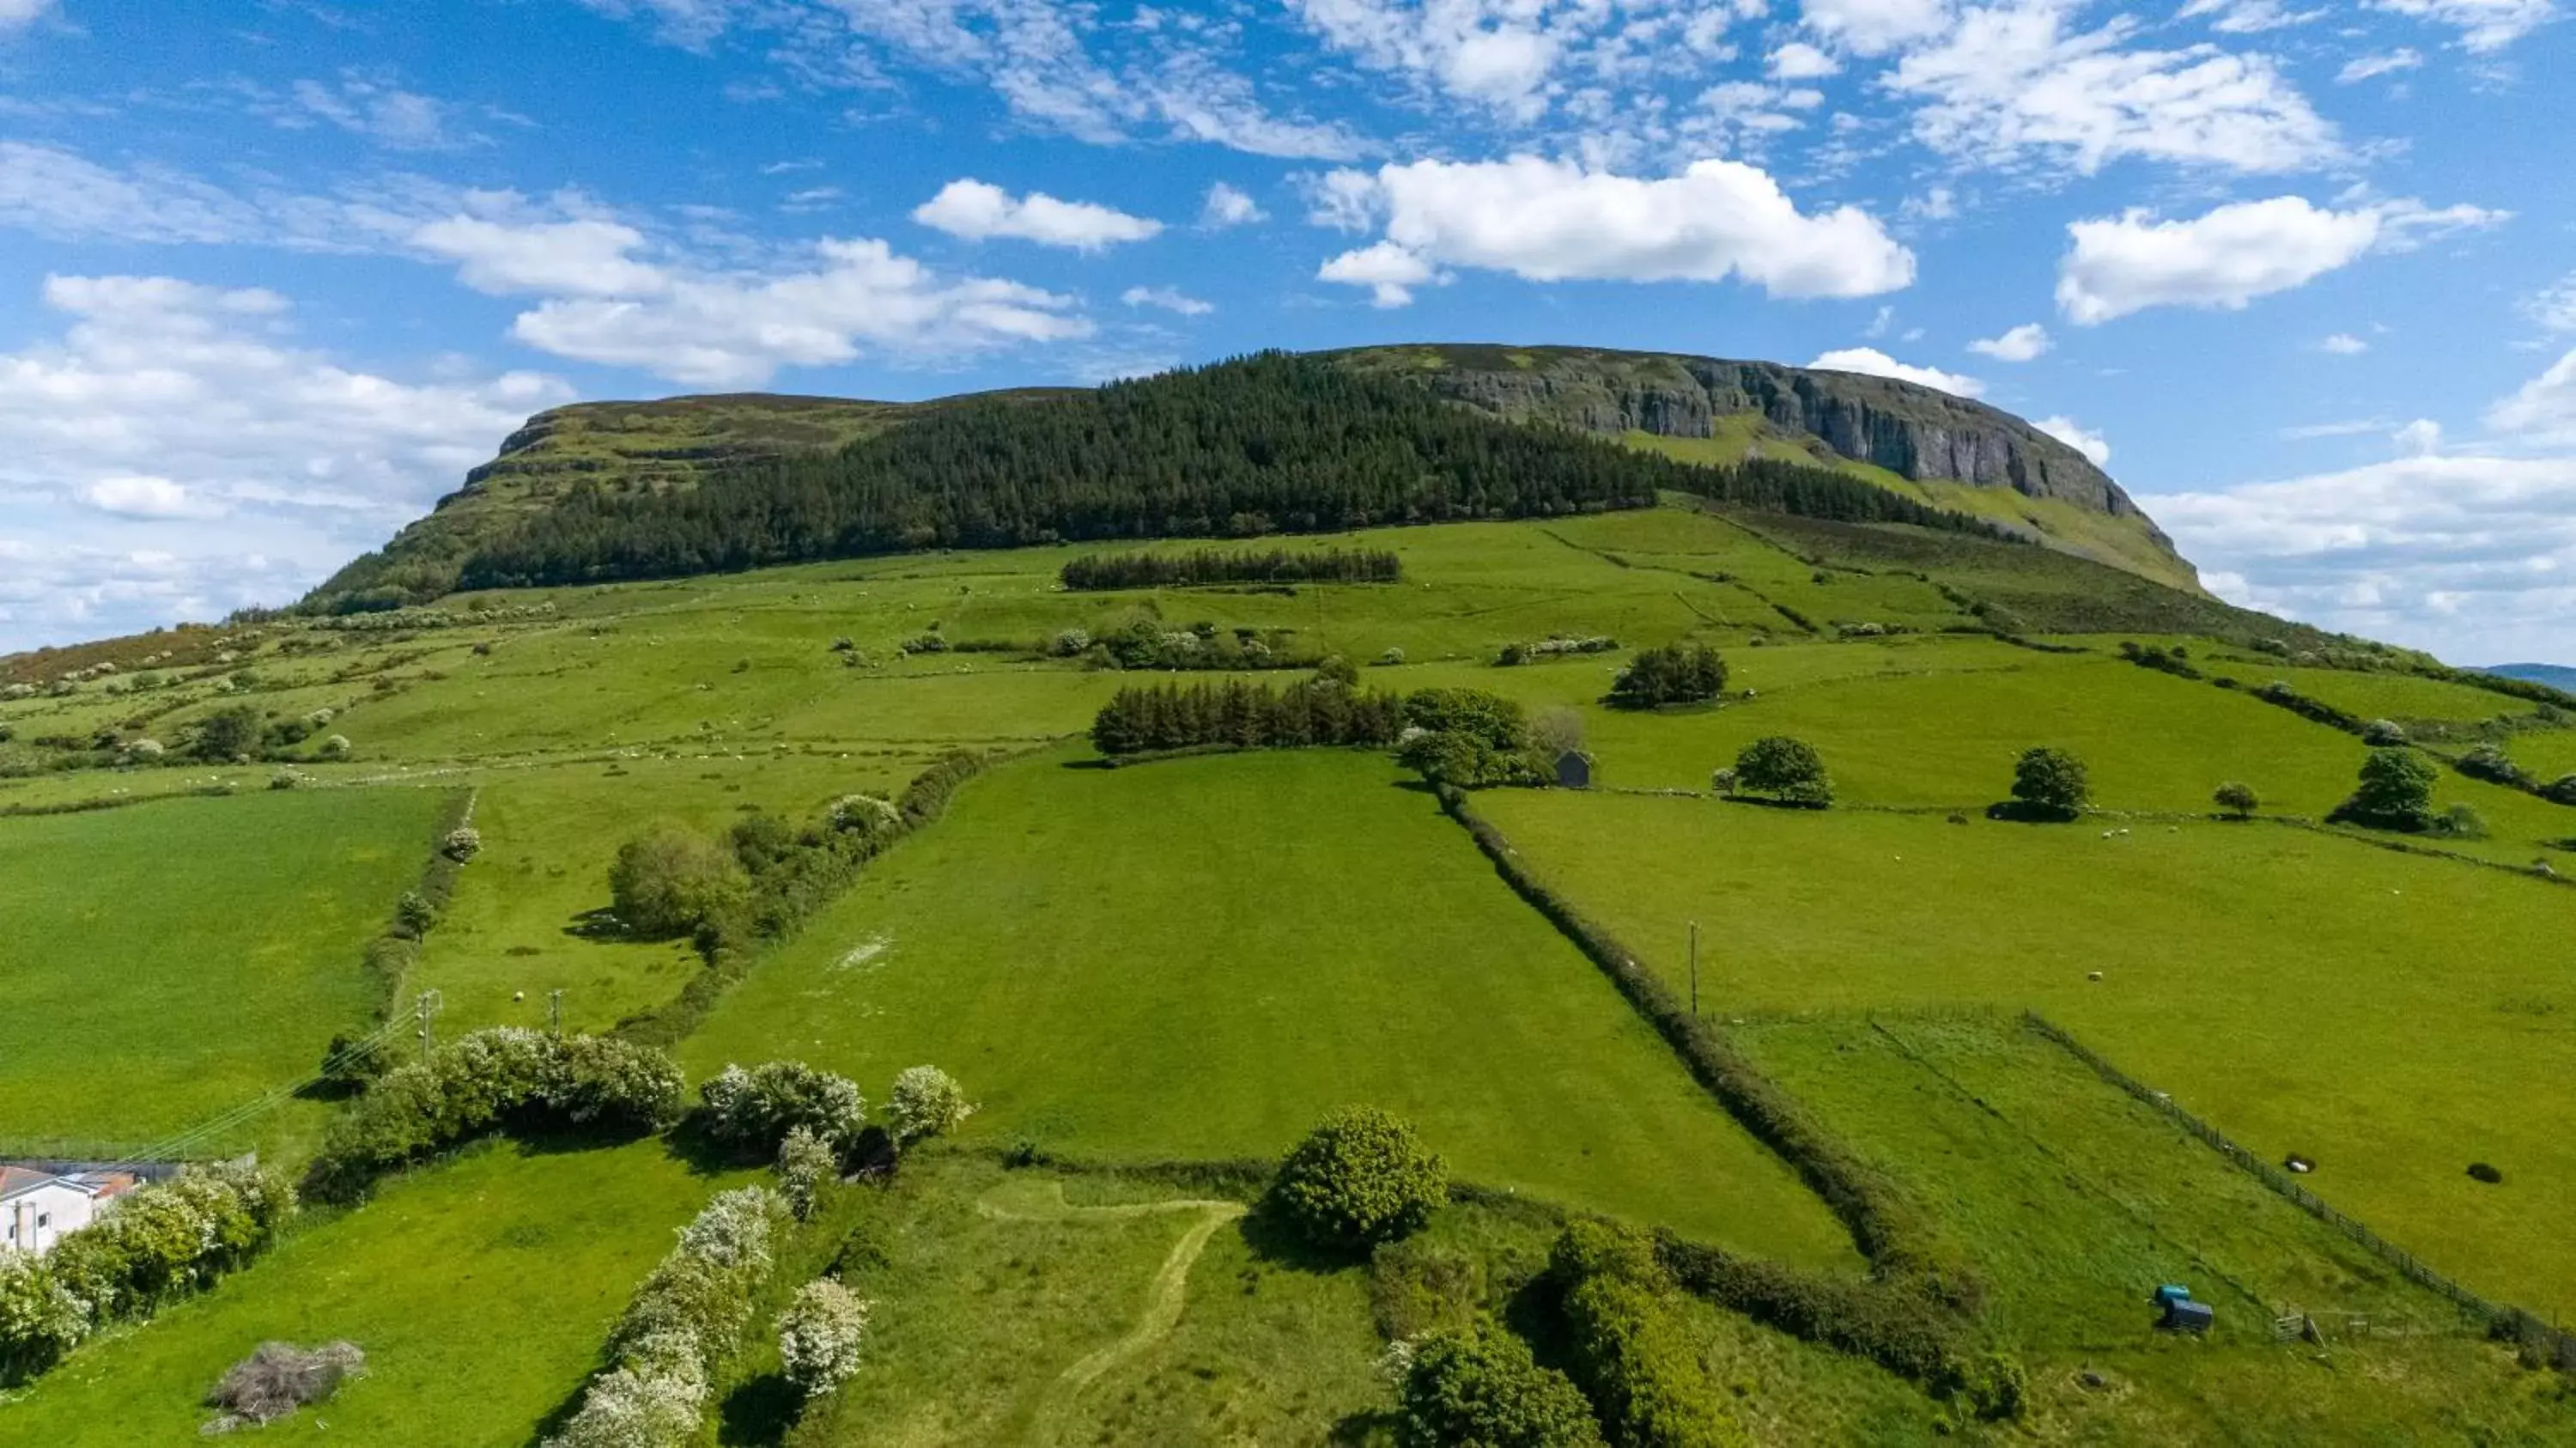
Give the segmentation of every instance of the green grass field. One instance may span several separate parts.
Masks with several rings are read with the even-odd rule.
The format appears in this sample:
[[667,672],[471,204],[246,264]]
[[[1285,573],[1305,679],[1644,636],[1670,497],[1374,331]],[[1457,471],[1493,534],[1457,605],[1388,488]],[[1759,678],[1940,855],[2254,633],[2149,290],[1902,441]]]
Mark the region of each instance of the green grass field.
[[[1790,812],[1685,799],[1497,791],[1477,803],[1531,862],[1671,979],[1682,975],[1686,921],[1704,926],[1703,989],[1728,1012],[1985,1004],[2041,1010],[2125,1068],[2268,1156],[2302,1152],[2319,1162],[2313,1189],[2483,1292],[2543,1309],[2576,1309],[2576,1254],[2557,1227],[2558,1205],[2576,1185],[2576,1152],[2551,1111],[2518,1109],[2576,1041],[2576,994],[2543,942],[2560,933],[2573,901],[2562,887],[2467,865],[2417,859],[2319,833],[2265,824],[2143,825],[2108,839],[2096,825],[1946,824],[1940,816]],[[2503,1168],[2505,1184],[2486,1187],[2464,1173],[2478,1159]]]
[[[83,814],[0,820],[0,977],[9,1003],[0,1013],[0,1147],[26,1153],[129,1150],[174,1135],[312,1074],[334,1032],[367,1028],[377,999],[361,954],[428,861],[443,800],[438,790],[261,792],[236,798],[163,801]],[[239,1150],[273,1124],[263,1119],[192,1145],[203,1153]]]
[[681,1051],[694,1072],[785,1055],[848,1072],[874,1092],[905,1066],[934,1061],[959,1075],[985,1105],[975,1136],[1112,1159],[1276,1155],[1331,1108],[1362,1101],[1407,1114],[1464,1177],[1690,1230],[1753,1250],[1826,1265],[1855,1260],[1838,1226],[1783,1166],[1736,1127],[1582,957],[1516,900],[1427,795],[1399,787],[1395,768],[1365,754],[1320,751],[1178,761],[1115,771],[1068,768],[1064,755],[1011,766],[972,786],[940,827],[885,859],[859,887],[735,991]]
[[198,1404],[226,1369],[267,1339],[310,1345],[346,1338],[366,1350],[367,1376],[345,1386],[335,1400],[265,1429],[261,1439],[521,1448],[541,1421],[581,1385],[633,1288],[715,1187],[650,1141],[610,1150],[533,1151],[498,1142],[396,1181],[365,1206],[298,1231],[263,1260],[140,1327],[89,1344],[0,1411],[0,1436],[13,1442],[112,1445],[191,1442],[211,1413]]

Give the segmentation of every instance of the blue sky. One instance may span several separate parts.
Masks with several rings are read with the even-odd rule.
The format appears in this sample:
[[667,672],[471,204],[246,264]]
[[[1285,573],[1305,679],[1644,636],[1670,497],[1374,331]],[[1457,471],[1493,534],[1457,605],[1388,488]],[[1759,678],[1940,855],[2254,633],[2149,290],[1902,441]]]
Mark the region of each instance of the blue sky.
[[1420,339],[1588,343],[1887,370],[1983,397],[2094,449],[2229,598],[2476,663],[2576,655],[2576,102],[2565,84],[2576,41],[2555,0],[2178,0],[2150,8],[2051,0],[1361,0],[1182,6],[994,0],[449,0],[428,4],[0,0],[0,650],[282,603],[449,492],[528,413],[567,401],[751,388],[907,399],[997,385],[1096,380],[1252,350]]

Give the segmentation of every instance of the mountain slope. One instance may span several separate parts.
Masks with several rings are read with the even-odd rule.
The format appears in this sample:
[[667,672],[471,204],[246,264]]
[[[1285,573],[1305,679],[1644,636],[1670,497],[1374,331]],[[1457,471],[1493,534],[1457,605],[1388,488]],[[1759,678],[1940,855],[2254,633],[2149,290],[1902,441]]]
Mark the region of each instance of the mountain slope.
[[2546,685],[2563,690],[2576,691],[2576,667],[2536,663],[2523,663],[2493,666],[2482,671],[2490,674]]
[[1763,456],[1838,468],[1928,504],[1975,514],[2046,544],[2192,591],[2199,589],[2196,571],[2176,553],[2169,538],[2109,476],[2070,446],[1998,408],[1915,384],[1874,376],[1696,356],[1577,348],[1420,344],[1350,350],[1325,355],[1356,370],[1413,381],[1445,397],[1511,420],[1549,422],[1627,441],[1687,461],[1719,464]]
[[[576,405],[536,416],[428,516],[326,581],[305,603],[315,611],[385,608],[437,598],[471,579],[481,584],[671,573],[919,546],[988,546],[1058,537],[1264,532],[1524,512],[1519,488],[1480,480],[1469,503],[1454,491],[1398,498],[1384,479],[1369,505],[1354,503],[1352,399],[1366,397],[1373,466],[1463,443],[1455,414],[1586,432],[1645,454],[1626,481],[1529,507],[1592,506],[1662,488],[1722,493],[1704,474],[1748,464],[1843,475],[1901,504],[1891,509],[1849,499],[1849,485],[1810,483],[1760,505],[1848,520],[1918,521],[1951,514],[2194,593],[2197,577],[2124,491],[2070,448],[2000,411],[1907,383],[1760,363],[1583,349],[1415,346],[1255,359],[1118,386],[1117,396],[1159,400],[1129,407],[1128,457],[1089,458],[1069,471],[1065,437],[1090,437],[1109,393],[1035,388],[909,404],[751,394]],[[1205,454],[1211,438],[1237,432],[1228,400],[1189,380],[1256,368],[1312,396],[1269,411],[1266,435],[1220,462]],[[789,543],[745,518],[765,508],[819,527],[814,492],[874,488],[867,506],[905,523]],[[944,446],[952,467],[1008,456],[1017,469],[982,477],[983,498],[955,512],[948,476],[901,460]],[[1472,448],[1530,465],[1600,471],[1554,444],[1484,438]],[[1248,461],[1270,480],[1223,503],[1196,495],[1204,476]],[[576,571],[565,560],[607,530],[627,538]],[[805,490],[794,502],[736,494],[779,486],[782,468]],[[1392,399],[1419,388],[1456,409],[1431,412]],[[1113,518],[1098,514],[1102,489],[1121,495]],[[992,526],[994,508],[1025,521],[1017,530]],[[936,444],[917,437],[928,419],[946,434]],[[1282,467],[1275,460],[1293,452],[1314,466]],[[908,502],[888,502],[887,486],[909,489]],[[1681,478],[1664,461],[1695,465]]]

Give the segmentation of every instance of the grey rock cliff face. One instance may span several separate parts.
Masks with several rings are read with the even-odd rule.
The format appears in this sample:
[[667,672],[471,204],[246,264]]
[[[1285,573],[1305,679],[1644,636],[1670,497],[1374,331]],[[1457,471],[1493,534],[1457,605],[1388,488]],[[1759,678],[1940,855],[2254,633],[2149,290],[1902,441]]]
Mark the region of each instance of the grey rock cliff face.
[[1751,413],[1784,435],[1810,434],[1839,456],[1880,466],[1911,480],[1944,480],[2003,488],[2134,521],[2165,543],[2164,536],[2110,476],[2066,444],[1998,409],[1917,385],[1869,376],[1711,358],[1556,350],[1459,349],[1445,365],[1389,368],[1448,397],[1514,420],[1546,419],[1600,434],[1636,432],[1686,438],[1711,436],[1719,419]]

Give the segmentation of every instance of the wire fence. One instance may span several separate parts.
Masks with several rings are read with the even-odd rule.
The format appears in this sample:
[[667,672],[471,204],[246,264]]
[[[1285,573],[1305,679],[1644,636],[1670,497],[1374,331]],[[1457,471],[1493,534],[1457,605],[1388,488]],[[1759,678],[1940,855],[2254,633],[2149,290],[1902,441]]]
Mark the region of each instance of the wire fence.
[[2439,1272],[2308,1190],[2290,1172],[2260,1157],[2174,1102],[2168,1093],[2152,1089],[2119,1069],[2037,1012],[2025,1011],[2022,1019],[2032,1031],[2075,1057],[2111,1084],[2168,1118],[2275,1192],[2383,1261],[2406,1279],[2446,1299],[2497,1337],[2517,1342],[2528,1357],[2565,1371],[2576,1372],[2576,1337],[2524,1309],[2493,1302]]

